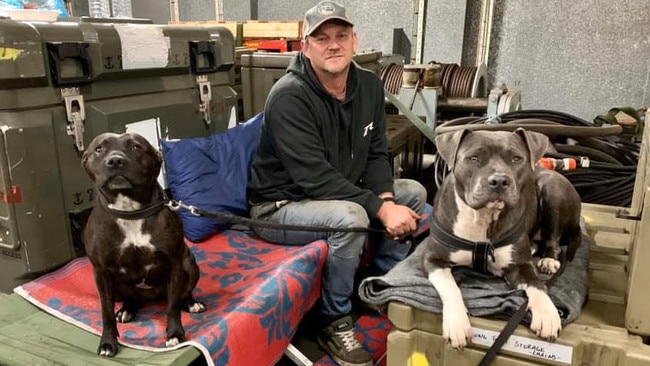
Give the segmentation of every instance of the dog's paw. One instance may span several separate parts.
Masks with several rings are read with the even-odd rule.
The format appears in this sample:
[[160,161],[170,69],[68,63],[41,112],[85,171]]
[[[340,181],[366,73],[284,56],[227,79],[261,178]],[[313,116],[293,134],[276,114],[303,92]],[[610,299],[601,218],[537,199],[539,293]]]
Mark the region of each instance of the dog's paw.
[[121,323],[125,323],[131,321],[135,316],[135,314],[123,308],[116,312],[116,320]]
[[166,342],[166,347],[172,347],[176,346],[181,343],[181,340],[177,337],[170,337]]
[[99,344],[97,351],[97,355],[104,357],[113,357],[116,355],[117,351],[117,340],[115,339],[110,340],[106,340],[102,337]]
[[207,308],[205,304],[201,302],[196,301],[188,306],[188,312],[193,313],[199,313],[204,312]]
[[532,314],[532,319],[530,328],[538,337],[551,342],[556,340],[560,333],[562,328],[561,324],[561,320],[557,309],[550,298],[545,293],[541,296],[537,296],[529,299],[529,309]]
[[460,311],[456,309],[452,310],[443,309],[443,336],[447,343],[451,345],[454,348],[461,350],[472,340],[472,331],[470,322],[466,311]]
[[560,269],[561,263],[557,260],[553,258],[546,257],[539,260],[538,265],[539,271],[545,274],[554,274]]
[[173,347],[185,341],[185,332],[180,322],[180,318],[170,317],[172,318],[168,318],[168,322],[166,332],[166,338],[167,336],[166,345],[168,347]]

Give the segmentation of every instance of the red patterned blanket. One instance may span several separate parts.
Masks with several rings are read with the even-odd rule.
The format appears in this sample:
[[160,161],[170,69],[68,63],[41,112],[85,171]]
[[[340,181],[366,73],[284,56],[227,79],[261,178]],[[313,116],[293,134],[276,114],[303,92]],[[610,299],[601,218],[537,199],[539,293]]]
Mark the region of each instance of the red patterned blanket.
[[[201,271],[201,277],[194,292],[195,298],[207,305],[208,311],[198,314],[181,314],[187,341],[173,349],[194,344],[204,354],[209,365],[273,365],[281,358],[303,316],[317,300],[320,290],[320,274],[327,255],[327,244],[322,240],[300,247],[273,245],[239,231],[227,230],[199,244],[188,242]],[[100,334],[102,325],[99,301],[90,262],[84,257],[72,261],[62,268],[19,287],[14,290],[33,304],[56,317],[96,334]],[[128,323],[118,323],[119,341],[122,345],[157,352],[169,350],[165,345],[165,303],[159,302],[147,306],[140,310],[135,319]],[[377,361],[386,350],[386,336],[391,327],[389,321],[381,315],[364,315],[356,323],[363,344]],[[426,233],[431,207],[428,204],[417,234]],[[325,355],[316,365],[334,365],[333,361]],[[251,352],[251,346],[256,348],[265,352]]]
[[[183,313],[182,319],[188,341],[178,346],[194,345],[201,350],[211,365],[272,365],[280,359],[304,314],[318,298],[320,287],[320,272],[326,258],[327,248],[325,241],[318,241],[302,247],[286,247],[267,243],[237,231],[226,231],[198,244],[188,243],[195,255],[201,271],[201,277],[194,293],[196,298],[207,305],[208,311],[198,314]],[[56,317],[99,335],[102,325],[99,301],[93,278],[91,265],[87,258],[79,258],[58,270],[19,287],[15,291],[40,308]],[[165,317],[164,302],[145,306],[131,323],[118,323],[121,345],[153,351],[165,351]],[[251,352],[252,346],[265,352]]]

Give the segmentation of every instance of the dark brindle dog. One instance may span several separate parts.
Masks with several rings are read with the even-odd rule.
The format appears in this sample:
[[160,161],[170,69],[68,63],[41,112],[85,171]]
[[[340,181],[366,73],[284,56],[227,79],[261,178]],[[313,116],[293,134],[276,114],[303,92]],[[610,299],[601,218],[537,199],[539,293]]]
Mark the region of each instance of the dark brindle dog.
[[[183,341],[185,336],[181,321],[181,309],[191,312],[203,312],[206,306],[192,298],[192,291],[199,280],[199,270],[192,253],[185,243],[180,218],[173,212],[164,206],[156,180],[162,164],[162,156],[141,135],[105,133],[95,138],[82,156],[82,165],[94,183],[97,196],[96,203],[84,231],[85,248],[92,265],[101,303],[103,330],[97,353],[102,356],[113,357],[117,351],[117,332],[116,321],[127,322],[134,318],[139,308],[146,302],[157,299],[167,299],[167,346],[173,346]],[[114,314],[115,301],[122,301],[123,307]]]
[[[451,272],[453,266],[469,266],[483,272],[505,277],[513,287],[524,289],[529,300],[528,307],[532,314],[531,330],[543,339],[554,340],[561,330],[561,320],[555,306],[548,295],[546,286],[539,278],[532,259],[531,238],[539,229],[539,198],[536,183],[557,183],[556,176],[536,178],[535,164],[543,155],[549,143],[545,135],[519,129],[514,132],[462,131],[440,135],[435,139],[439,153],[452,170],[435,196],[431,236],[423,243],[426,247],[423,259],[425,274],[436,289],[443,303],[443,336],[454,348],[463,348],[472,337],[472,330],[462,296]],[[542,231],[555,238],[556,233],[566,231],[562,224],[573,226],[579,218],[580,200],[578,196],[577,203],[577,220],[572,211],[576,211],[575,202],[558,208],[558,200],[552,199],[544,206],[549,214],[572,214],[565,224],[550,220],[544,224],[559,226],[555,228],[542,227]],[[549,257],[539,263],[549,273],[557,270],[557,252],[552,241],[547,247]]]

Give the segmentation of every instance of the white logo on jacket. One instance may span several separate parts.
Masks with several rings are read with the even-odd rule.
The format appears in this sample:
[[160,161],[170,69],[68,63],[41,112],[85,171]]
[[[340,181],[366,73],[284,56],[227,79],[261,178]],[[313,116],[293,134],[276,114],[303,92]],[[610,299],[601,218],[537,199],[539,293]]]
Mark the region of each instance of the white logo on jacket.
[[364,137],[368,135],[368,132],[374,130],[374,121],[371,121],[369,124],[364,127],[364,133],[363,135]]

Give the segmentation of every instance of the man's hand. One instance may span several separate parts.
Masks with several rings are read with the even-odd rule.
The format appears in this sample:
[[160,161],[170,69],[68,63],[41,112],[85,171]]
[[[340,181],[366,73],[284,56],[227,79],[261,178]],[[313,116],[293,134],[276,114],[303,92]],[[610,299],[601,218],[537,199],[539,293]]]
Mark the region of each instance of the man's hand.
[[416,231],[420,216],[407,206],[399,205],[391,201],[386,201],[381,206],[377,214],[378,219],[380,220],[386,229],[388,236],[396,240],[403,235]]

